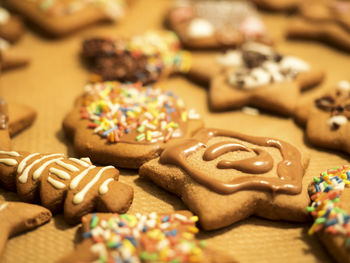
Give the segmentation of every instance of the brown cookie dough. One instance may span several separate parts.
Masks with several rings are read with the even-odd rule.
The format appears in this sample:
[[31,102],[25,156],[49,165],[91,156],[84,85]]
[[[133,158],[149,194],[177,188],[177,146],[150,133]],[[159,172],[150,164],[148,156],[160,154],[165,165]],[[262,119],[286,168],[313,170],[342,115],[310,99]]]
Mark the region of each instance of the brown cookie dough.
[[270,45],[272,42],[266,31],[263,23],[259,17],[253,5],[245,1],[181,1],[170,10],[167,16],[167,21],[171,29],[175,31],[179,36],[181,41],[185,47],[194,49],[223,48],[236,47],[249,40],[259,41]]
[[113,262],[168,262],[189,263],[193,262],[214,263],[233,263],[237,261],[224,252],[211,247],[207,247],[205,241],[200,241],[195,238],[195,234],[199,231],[194,224],[199,219],[188,211],[178,211],[174,212],[161,214],[154,213],[146,214],[125,214],[121,215],[105,214],[90,214],[82,218],[83,241],[77,247],[75,251],[58,262],[63,263]]
[[0,38],[4,39],[10,42],[11,43],[13,43],[19,40],[22,35],[24,34],[24,26],[21,19],[17,16],[15,16],[11,14],[4,8],[0,6]]
[[11,143],[9,134],[8,129],[8,118],[9,120],[8,111],[8,106],[5,100],[3,100],[0,96],[0,142],[1,148],[3,148],[5,150],[10,150],[11,146]]
[[0,257],[6,244],[7,239],[10,237],[37,227],[45,223],[50,220],[52,216],[50,211],[40,206],[29,204],[17,202],[8,202],[0,201]]
[[309,230],[309,234],[316,233],[324,246],[337,262],[350,262],[350,252],[349,248],[350,242],[349,235],[350,237],[350,193],[349,189],[350,169],[349,165],[345,165],[330,169],[320,174],[320,177],[315,177],[313,182],[308,189],[313,203],[307,208],[315,220],[315,222]]
[[199,115],[192,110],[187,110],[182,100],[171,91],[166,91],[161,83],[151,86],[143,86],[139,83],[133,84],[122,84],[118,82],[103,82],[87,85],[86,91],[76,102],[73,110],[68,114],[63,123],[63,128],[67,136],[73,141],[76,153],[81,156],[88,156],[96,163],[109,164],[125,168],[137,168],[147,161],[157,157],[168,143],[181,137],[189,137],[196,131],[203,126],[203,122],[199,119]]
[[331,149],[335,149],[350,153],[350,132],[350,126],[349,122],[350,118],[350,82],[346,81],[340,81],[337,87],[323,95],[308,103],[306,103],[298,109],[296,118],[301,122],[306,124],[306,136],[311,143],[315,145]]
[[257,6],[262,9],[272,11],[279,11],[283,12],[290,11],[295,11],[302,2],[302,0],[249,0],[252,2]]
[[8,151],[0,151],[0,184],[5,188],[12,191],[16,190],[21,200],[32,203],[40,201],[40,203],[54,213],[63,212],[66,221],[71,224],[77,224],[83,215],[95,211],[104,212],[123,213],[127,211],[131,204],[133,199],[133,188],[118,181],[119,171],[112,166],[100,167],[94,166],[88,158],[79,159],[66,157],[62,154],[45,154]]
[[0,70],[3,71],[14,69],[26,66],[30,63],[30,60],[28,56],[10,47],[10,46],[6,44],[2,45],[3,42],[4,44],[4,40],[0,39]]
[[350,1],[324,0],[309,0],[307,1],[303,1],[299,8],[299,16],[288,23],[287,32],[288,38],[306,39],[322,41],[330,44],[346,51],[350,51]]
[[3,0],[6,7],[19,13],[37,26],[48,35],[57,37],[61,37],[95,23],[103,21],[115,21],[120,19],[124,16],[127,1],[121,0],[112,0],[102,1],[94,0],[90,1],[86,0],[65,0],[61,1],[41,0]]
[[240,49],[228,52],[224,55],[218,58],[218,62],[222,65],[222,70],[211,79],[209,94],[209,100],[210,108],[215,111],[220,111],[240,108],[247,105],[274,112],[283,115],[289,116],[293,114],[302,90],[313,87],[322,82],[324,76],[324,72],[314,68],[304,61],[296,57],[288,55],[283,55],[268,46],[252,42],[246,44]]
[[180,49],[180,44],[178,39],[174,33],[169,31],[148,31],[140,35],[135,35],[127,39],[120,38],[114,39],[103,37],[97,37],[88,39],[83,42],[82,52],[82,56],[89,66],[92,72],[98,75],[101,80],[117,80],[123,82],[135,82],[139,81],[143,83],[150,83],[158,81],[159,79],[166,78],[169,74],[179,72],[187,72],[191,64],[191,54]]
[[32,125],[32,124],[35,120],[37,115],[37,113],[32,107],[18,103],[10,102],[8,108],[9,119],[8,126],[8,130],[11,137],[14,136],[23,130],[27,128]]
[[309,204],[309,198],[307,192],[307,185],[303,185],[303,178],[309,159],[303,155],[293,146],[286,142],[276,139],[250,136],[231,131],[212,129],[202,129],[195,134],[193,138],[180,140],[165,149],[159,158],[150,161],[141,166],[139,172],[140,176],[148,178],[163,188],[179,196],[194,214],[198,215],[200,224],[204,229],[209,230],[221,228],[243,219],[251,215],[255,215],[269,219],[301,222],[309,220],[305,207]]

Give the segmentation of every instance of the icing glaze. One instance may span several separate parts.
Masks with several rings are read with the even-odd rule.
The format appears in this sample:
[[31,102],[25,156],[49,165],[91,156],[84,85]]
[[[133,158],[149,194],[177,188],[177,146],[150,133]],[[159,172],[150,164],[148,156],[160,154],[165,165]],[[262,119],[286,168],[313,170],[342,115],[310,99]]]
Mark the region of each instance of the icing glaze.
[[69,180],[71,178],[69,174],[66,172],[62,170],[52,167],[49,169],[50,173],[54,174],[60,178],[61,179],[65,180]]
[[[68,159],[84,167],[88,167],[91,163],[90,159],[88,158],[83,158],[79,159],[75,158],[70,158]],[[87,159],[88,159],[88,162],[84,160]]]
[[0,154],[4,154],[15,157],[19,157],[21,155],[17,152],[13,151],[0,151]]
[[82,202],[83,202],[84,198],[86,194],[90,189],[100,178],[105,170],[110,169],[115,167],[112,166],[106,166],[99,170],[99,171],[91,181],[87,184],[86,184],[84,188],[74,196],[73,201],[74,204],[78,204]]
[[83,178],[87,175],[89,171],[97,167],[93,165],[90,166],[79,174],[72,180],[70,185],[70,189],[75,189]]
[[35,153],[31,154],[26,157],[20,162],[18,166],[17,173],[20,174],[22,173],[24,168],[26,167],[27,161],[36,156],[40,154],[38,153]]
[[8,205],[8,203],[6,202],[0,205],[0,212],[2,212]]
[[13,166],[18,164],[17,160],[9,158],[0,158],[0,163],[1,163],[5,164],[9,166]]
[[33,179],[36,180],[38,179],[46,168],[53,163],[57,162],[56,161],[64,159],[63,157],[59,157],[61,158],[57,158],[55,159],[49,160],[43,163],[39,168],[34,171],[33,175]]
[[57,189],[61,189],[65,188],[65,184],[59,181],[52,178],[53,177],[48,176],[47,180],[49,180],[47,181]]
[[99,193],[102,194],[103,194],[107,193],[109,189],[108,188],[109,183],[110,183],[115,180],[112,178],[108,178],[110,179],[106,179],[101,185],[99,189]]
[[79,170],[80,169],[75,166],[71,164],[66,163],[60,160],[55,162],[57,163],[55,164],[57,164],[72,172],[78,172]]

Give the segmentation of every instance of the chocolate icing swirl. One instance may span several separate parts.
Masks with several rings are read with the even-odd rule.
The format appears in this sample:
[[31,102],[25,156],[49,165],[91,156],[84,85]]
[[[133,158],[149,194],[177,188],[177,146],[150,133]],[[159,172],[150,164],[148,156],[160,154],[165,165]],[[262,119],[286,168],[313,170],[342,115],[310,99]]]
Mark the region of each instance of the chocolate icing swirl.
[[[240,190],[253,190],[270,191],[288,194],[300,194],[302,187],[302,179],[304,171],[301,161],[301,154],[297,149],[288,143],[279,140],[263,137],[257,137],[241,134],[236,132],[216,129],[203,129],[192,138],[181,140],[166,148],[160,156],[160,163],[179,166],[192,178],[199,183],[220,194],[231,194]],[[186,161],[187,157],[202,147],[207,147],[206,144],[211,138],[220,136],[230,137],[263,147],[273,147],[279,150],[283,159],[277,165],[277,178],[268,178],[262,175],[261,176],[255,175],[238,177],[229,182],[224,182],[211,177],[204,172],[194,168]],[[246,173],[255,174],[263,174],[273,169],[273,159],[265,150],[258,148],[251,149],[239,143],[227,142],[225,141],[209,146],[206,150],[203,156],[203,161],[210,161],[228,152],[242,150],[256,153],[256,157],[235,161],[229,161],[223,160],[218,163],[217,168],[224,169],[232,168]]]
[[0,98],[0,129],[5,129],[7,128],[8,118],[8,106],[6,101],[2,98]]

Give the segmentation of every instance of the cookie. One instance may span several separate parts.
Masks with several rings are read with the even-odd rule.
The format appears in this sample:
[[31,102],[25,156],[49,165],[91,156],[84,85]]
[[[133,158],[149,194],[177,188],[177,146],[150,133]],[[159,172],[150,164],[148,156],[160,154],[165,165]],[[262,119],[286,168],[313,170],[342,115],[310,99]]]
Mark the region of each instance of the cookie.
[[336,88],[317,98],[313,101],[306,104],[297,111],[299,122],[306,122],[306,138],[314,145],[331,149],[339,150],[350,153],[349,128],[350,130],[350,82],[346,81],[340,81]]
[[201,49],[223,48],[236,47],[249,40],[259,41],[270,45],[272,42],[266,31],[264,23],[260,19],[256,10],[253,5],[245,1],[179,1],[169,12],[167,16],[167,22],[170,28],[177,33],[181,41],[186,48]]
[[3,71],[9,70],[26,66],[29,64],[30,60],[28,56],[24,54],[21,54],[17,49],[13,49],[9,43],[5,40],[1,38],[0,39],[0,70]]
[[113,39],[105,37],[97,37],[88,39],[83,42],[82,52],[82,56],[89,66],[92,72],[98,75],[99,80],[116,80],[124,82],[135,82],[139,81],[143,83],[150,83],[166,77],[171,73],[180,72],[187,72],[191,64],[191,53],[180,50],[180,44],[178,39],[174,33],[169,31],[148,31],[140,35],[136,35],[128,39],[121,38]]
[[18,16],[11,15],[6,9],[0,6],[0,38],[2,38],[10,42],[11,43],[13,43],[19,40],[20,38],[24,33],[24,26],[21,20]]
[[309,203],[309,199],[306,187],[303,187],[303,178],[308,162],[308,158],[292,145],[281,140],[262,137],[257,137],[241,134],[236,132],[216,129],[202,129],[195,134],[193,138],[178,140],[165,149],[159,158],[151,160],[140,167],[139,176],[148,178],[161,187],[179,196],[192,212],[198,216],[200,224],[204,229],[209,230],[221,228],[243,219],[251,215],[256,215],[268,219],[301,222],[310,220],[305,208]]
[[116,21],[120,19],[124,16],[126,9],[126,1],[122,0],[108,0],[104,1],[94,0],[89,1],[83,0],[66,0],[62,1],[42,0],[4,0],[4,4],[10,9],[22,15],[48,35],[56,37],[61,37],[93,24],[104,21]]
[[64,263],[93,262],[176,262],[180,263],[185,262],[191,263],[198,262],[212,263],[225,262],[237,262],[235,260],[224,253],[207,246],[205,241],[200,241],[195,238],[195,234],[199,232],[194,223],[199,219],[188,211],[177,211],[172,213],[158,214],[154,212],[149,214],[125,214],[121,215],[111,214],[91,214],[83,217],[82,221],[83,239],[82,243],[78,245],[75,251],[58,262]]
[[324,72],[313,67],[308,63],[294,56],[286,55],[281,54],[268,46],[256,43],[247,43],[240,49],[229,52],[219,58],[219,63],[224,66],[221,72],[211,79],[209,94],[209,100],[210,108],[215,111],[220,111],[240,108],[248,105],[287,116],[292,115],[295,109],[302,90],[304,90],[319,84],[324,79]]
[[309,0],[302,3],[299,8],[299,16],[288,23],[287,32],[287,36],[290,38],[322,41],[349,52],[350,50],[350,2],[346,1],[326,0]]
[[[22,104],[13,102],[10,102],[8,108],[9,121],[8,122],[8,130],[11,137],[14,136],[23,130],[27,128],[32,125],[32,124],[35,120],[37,115],[37,112],[31,107],[27,105]],[[1,99],[0,97],[0,101],[1,103]]]
[[6,244],[8,238],[23,232],[30,230],[39,226],[45,223],[50,220],[52,216],[50,211],[40,206],[18,202],[8,202],[0,201],[0,220],[1,224],[0,229],[0,257]]
[[193,110],[187,110],[182,99],[170,91],[165,90],[162,84],[157,84],[153,86],[143,86],[139,83],[129,84],[122,84],[118,82],[102,82],[88,85],[84,94],[78,98],[73,109],[66,117],[63,123],[63,128],[68,138],[73,141],[76,153],[80,156],[89,156],[94,162],[104,164],[111,164],[119,167],[135,169],[147,161],[157,157],[167,144],[177,138],[184,137],[189,137],[196,131],[203,126],[203,122],[199,119],[199,115]]
[[45,154],[10,151],[0,151],[0,184],[7,190],[16,191],[22,201],[33,203],[40,201],[41,205],[47,208],[54,213],[63,212],[65,220],[70,224],[74,224],[78,223],[83,215],[94,211],[105,212],[123,213],[127,211],[131,204],[133,199],[133,188],[118,181],[119,171],[112,166],[100,167],[94,166],[88,158],[79,159],[66,157],[62,154]]
[[320,177],[314,177],[314,182],[310,185],[309,190],[312,201],[311,205],[307,209],[311,214],[315,220],[313,225],[309,230],[309,234],[316,233],[319,238],[330,254],[339,262],[350,262],[350,254],[349,250],[350,240],[350,208],[349,204],[350,197],[350,193],[348,188],[350,183],[350,169],[349,165],[343,165],[326,171],[321,173]]
[[302,2],[301,0],[249,0],[252,2],[258,7],[265,10],[274,11],[284,12],[289,11],[295,11]]
[[0,97],[0,142],[1,148],[3,148],[5,150],[10,150],[11,146],[10,136],[8,130],[8,117],[9,119],[8,112],[8,107],[6,101],[4,100]]

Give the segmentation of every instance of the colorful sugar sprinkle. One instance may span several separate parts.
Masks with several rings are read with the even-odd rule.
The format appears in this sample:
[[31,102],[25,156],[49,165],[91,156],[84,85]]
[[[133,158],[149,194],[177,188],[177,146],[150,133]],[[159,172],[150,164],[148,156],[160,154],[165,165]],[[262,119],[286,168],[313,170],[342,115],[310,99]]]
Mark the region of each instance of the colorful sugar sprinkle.
[[349,244],[350,238],[350,223],[349,225],[350,216],[346,211],[342,209],[339,203],[339,199],[345,187],[350,184],[350,165],[343,165],[343,166],[330,169],[321,174],[319,178],[314,177],[315,194],[311,196],[312,203],[311,206],[307,207],[307,210],[315,219],[314,223],[309,230],[309,234],[322,230],[334,234],[340,234],[344,236],[345,240],[345,244]]
[[[94,132],[107,139],[109,143],[116,143],[122,140],[153,143],[159,141],[165,142],[174,137],[181,137],[184,131],[186,122],[191,119],[198,119],[199,115],[192,110],[187,111],[182,100],[172,92],[164,90],[161,85],[151,86],[144,86],[140,83],[126,84],[122,84],[118,82],[101,82],[92,84],[86,85],[86,92],[81,109],[81,118],[89,120],[88,128],[94,129]],[[186,120],[181,119],[185,112]]]
[[190,217],[180,214],[159,215],[155,213],[152,213],[143,215],[139,214],[133,215],[111,215],[108,221],[100,218],[95,213],[90,222],[90,231],[84,233],[83,237],[92,239],[94,243],[90,249],[98,255],[98,262],[176,262],[180,263],[187,262],[192,263],[197,262],[201,262],[203,258],[203,250],[206,246],[205,241],[197,242],[192,233],[197,233],[198,229],[195,227],[196,217]]

